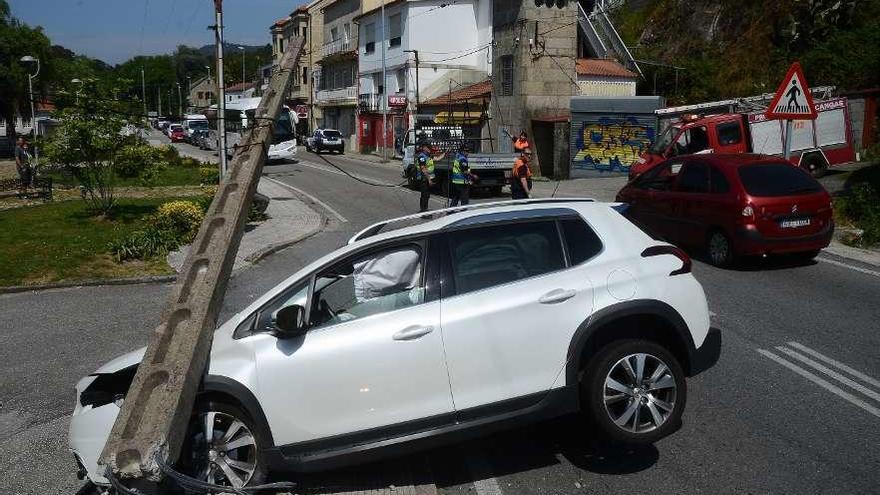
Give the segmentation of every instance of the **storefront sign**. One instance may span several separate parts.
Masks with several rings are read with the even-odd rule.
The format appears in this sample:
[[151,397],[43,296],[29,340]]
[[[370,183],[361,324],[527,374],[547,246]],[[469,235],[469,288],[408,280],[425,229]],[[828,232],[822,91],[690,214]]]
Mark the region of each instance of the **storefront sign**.
[[388,103],[389,107],[403,107],[407,106],[407,97],[399,95],[388,95]]

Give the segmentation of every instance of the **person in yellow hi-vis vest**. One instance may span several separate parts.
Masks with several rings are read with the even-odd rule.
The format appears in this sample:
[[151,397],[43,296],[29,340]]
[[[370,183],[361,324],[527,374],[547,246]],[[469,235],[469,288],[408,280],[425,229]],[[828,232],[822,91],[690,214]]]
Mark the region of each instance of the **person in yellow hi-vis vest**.
[[451,180],[452,184],[451,199],[450,206],[454,207],[460,205],[464,206],[469,204],[469,193],[471,185],[477,179],[476,175],[472,174],[469,168],[468,157],[469,149],[464,146],[456,155],[452,164],[452,175]]
[[424,212],[428,210],[428,206],[430,198],[430,190],[433,186],[435,177],[434,166],[434,160],[431,154],[429,143],[423,143],[420,147],[420,151],[415,158],[416,162],[417,172],[416,180],[417,180],[420,192],[420,212]]

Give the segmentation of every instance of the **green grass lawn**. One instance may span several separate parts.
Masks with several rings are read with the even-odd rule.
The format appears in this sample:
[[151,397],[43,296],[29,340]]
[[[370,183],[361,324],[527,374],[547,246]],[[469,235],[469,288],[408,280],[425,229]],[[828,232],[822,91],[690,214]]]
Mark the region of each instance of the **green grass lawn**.
[[152,199],[121,199],[112,216],[107,218],[90,215],[85,202],[77,200],[0,211],[0,286],[21,285],[104,278],[116,278],[173,273],[163,258],[141,262],[116,263],[109,249],[109,243],[144,225],[144,217],[154,212],[159,205],[175,198]]
[[[140,187],[147,186],[152,187],[200,185],[201,181],[198,167],[178,166],[170,166],[158,173],[156,178],[153,182],[146,184],[138,177],[132,178],[127,178],[117,177],[115,184],[119,187]],[[54,184],[75,187],[79,184],[75,178],[59,171],[47,171],[40,174],[43,176],[52,177]]]

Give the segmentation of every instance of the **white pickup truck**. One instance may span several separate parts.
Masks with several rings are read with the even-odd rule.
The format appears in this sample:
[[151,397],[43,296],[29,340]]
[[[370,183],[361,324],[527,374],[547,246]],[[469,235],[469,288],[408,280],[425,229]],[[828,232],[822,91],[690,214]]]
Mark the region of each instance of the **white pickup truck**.
[[[465,140],[460,126],[431,126],[411,129],[407,132],[404,144],[404,155],[402,161],[402,176],[407,177],[406,171],[414,161],[416,153],[416,143],[427,142],[438,155],[444,152],[449,152],[445,158],[435,161],[435,169],[436,183],[445,194],[450,188],[452,163],[456,146]],[[488,189],[492,195],[500,195],[504,186],[509,184],[512,168],[517,155],[510,153],[469,153],[468,158],[470,171],[477,176],[479,180],[471,187]],[[410,186],[414,187],[414,180],[409,178]]]

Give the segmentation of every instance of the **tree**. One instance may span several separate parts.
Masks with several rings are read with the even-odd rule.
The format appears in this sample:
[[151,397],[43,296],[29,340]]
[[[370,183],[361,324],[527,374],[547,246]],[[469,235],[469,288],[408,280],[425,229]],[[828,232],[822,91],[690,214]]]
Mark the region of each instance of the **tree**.
[[115,166],[119,153],[127,146],[141,141],[134,131],[129,104],[114,100],[98,91],[86,91],[80,105],[67,108],[59,112],[59,124],[44,145],[44,155],[48,162],[66,169],[77,179],[83,191],[84,198],[97,212],[107,215],[115,205]]
[[15,114],[31,112],[28,91],[28,71],[32,71],[33,67],[24,66],[20,60],[26,54],[40,59],[41,65],[40,77],[34,80],[35,99],[46,93],[47,83],[54,76],[54,68],[51,60],[49,40],[39,27],[32,28],[12,17],[6,0],[0,0],[0,96],[0,115],[6,123],[7,137],[14,141],[15,135]]

